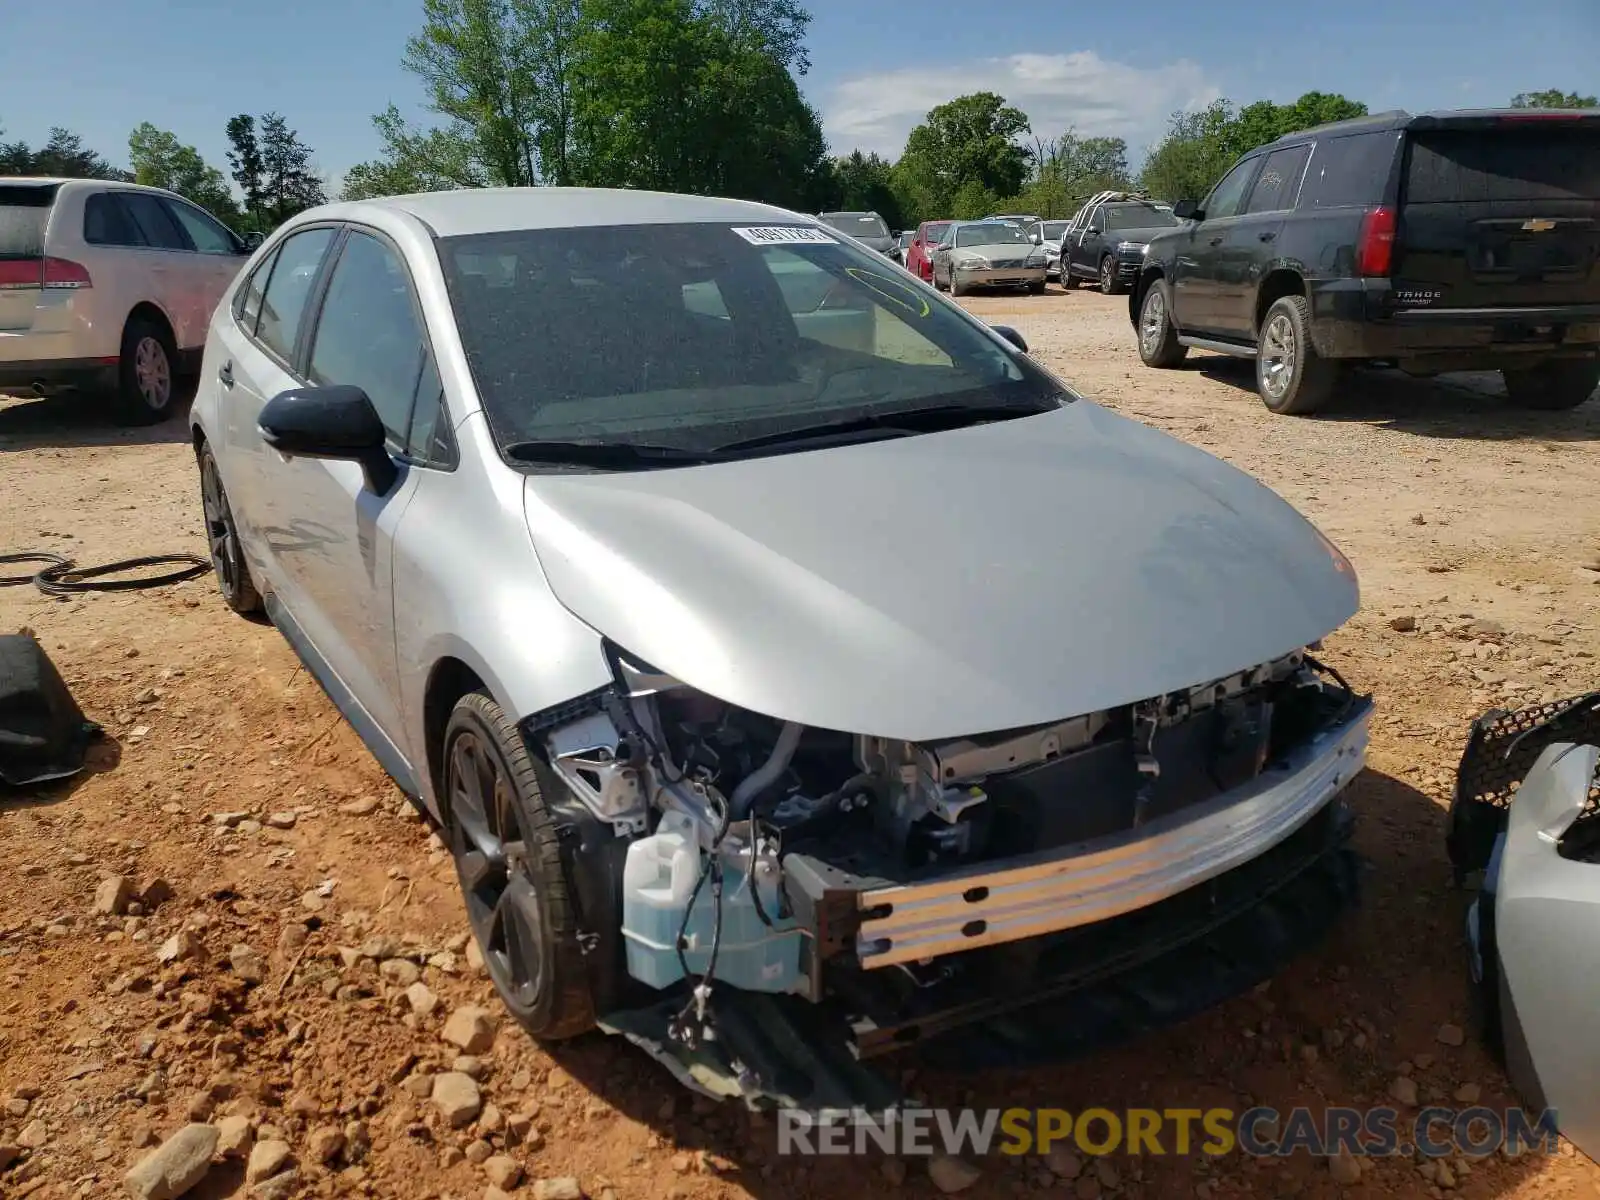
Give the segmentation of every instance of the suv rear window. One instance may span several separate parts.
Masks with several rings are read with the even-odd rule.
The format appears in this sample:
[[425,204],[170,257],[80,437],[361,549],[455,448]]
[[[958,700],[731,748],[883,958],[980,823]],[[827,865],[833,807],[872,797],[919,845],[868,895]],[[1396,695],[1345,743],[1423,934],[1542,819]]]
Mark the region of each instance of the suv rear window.
[[1600,128],[1588,124],[1584,129],[1539,129],[1521,125],[1500,130],[1448,130],[1413,134],[1406,180],[1406,200],[1414,204],[1430,203],[1600,199]]
[[1314,209],[1354,206],[1373,206],[1383,203],[1400,134],[1396,129],[1320,139],[1315,146],[1301,192],[1301,207]]
[[53,205],[58,185],[0,185],[0,258],[37,258],[42,256],[46,222]]

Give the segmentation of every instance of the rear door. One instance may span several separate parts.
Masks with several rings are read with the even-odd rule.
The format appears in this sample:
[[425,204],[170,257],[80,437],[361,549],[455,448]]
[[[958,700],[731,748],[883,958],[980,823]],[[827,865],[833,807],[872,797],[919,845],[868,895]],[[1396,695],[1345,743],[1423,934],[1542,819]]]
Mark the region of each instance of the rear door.
[[1600,304],[1600,116],[1576,113],[1568,115],[1527,114],[1439,123],[1407,132],[1393,277],[1394,288],[1428,309]]
[[178,348],[183,351],[202,347],[211,315],[246,259],[242,244],[229,230],[196,206],[177,199],[162,198],[161,202],[184,233],[192,249],[182,260],[174,258],[173,279],[173,320],[178,329]]
[[[7,183],[0,180],[0,338],[15,338],[31,329],[42,289],[46,228],[59,186],[54,183]],[[28,354],[0,353],[0,359],[26,359]]]
[[1214,252],[1213,330],[1233,338],[1248,339],[1255,334],[1255,302],[1260,281],[1267,267],[1278,258],[1277,241],[1289,211],[1294,208],[1311,150],[1310,142],[1271,151],[1264,156],[1262,166],[1237,217],[1227,222],[1222,243]]

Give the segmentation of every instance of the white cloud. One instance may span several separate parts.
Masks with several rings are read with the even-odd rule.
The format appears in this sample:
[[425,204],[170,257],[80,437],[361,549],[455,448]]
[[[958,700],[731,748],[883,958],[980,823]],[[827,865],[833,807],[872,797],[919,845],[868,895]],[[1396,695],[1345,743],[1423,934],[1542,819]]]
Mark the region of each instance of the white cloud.
[[1081,136],[1118,136],[1127,139],[1131,158],[1138,160],[1146,146],[1159,138],[1172,111],[1202,108],[1223,94],[1196,63],[1186,60],[1148,69],[1103,59],[1089,50],[1067,54],[1022,54],[937,66],[908,68],[844,80],[832,87],[821,107],[825,131],[835,154],[858,148],[897,157],[910,130],[922,121],[929,110],[960,95],[981,91],[994,91],[1028,115],[1035,135],[1051,138],[1071,127]]

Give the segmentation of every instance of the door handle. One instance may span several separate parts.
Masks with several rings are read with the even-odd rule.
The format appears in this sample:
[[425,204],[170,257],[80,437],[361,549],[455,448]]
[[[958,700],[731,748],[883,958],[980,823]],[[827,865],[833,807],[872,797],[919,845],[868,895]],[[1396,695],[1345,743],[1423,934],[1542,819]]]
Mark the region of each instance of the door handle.
[[1211,246],[1216,246],[1221,244],[1224,239],[1221,235],[1210,239],[1208,244]]
[[1274,240],[1276,235],[1275,231],[1266,231],[1259,234],[1259,240],[1263,242],[1270,242]]
[[231,360],[223,364],[219,369],[218,376],[219,381],[227,388],[232,388],[235,382],[233,372]]

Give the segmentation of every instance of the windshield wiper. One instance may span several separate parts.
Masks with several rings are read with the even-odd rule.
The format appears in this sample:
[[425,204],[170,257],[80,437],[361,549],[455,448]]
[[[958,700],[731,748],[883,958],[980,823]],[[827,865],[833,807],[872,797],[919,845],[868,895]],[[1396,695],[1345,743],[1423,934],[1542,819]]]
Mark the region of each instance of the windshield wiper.
[[719,460],[724,457],[718,450],[696,450],[677,447],[638,443],[574,440],[527,440],[509,443],[503,448],[506,456],[520,462],[535,464],[572,465],[623,469],[662,466],[702,464]]
[[714,450],[717,455],[735,455],[754,450],[849,438],[853,435],[866,434],[875,437],[891,437],[947,430],[990,421],[1011,419],[1050,411],[1052,406],[1034,402],[1013,404],[942,404],[861,414],[720,445]]

